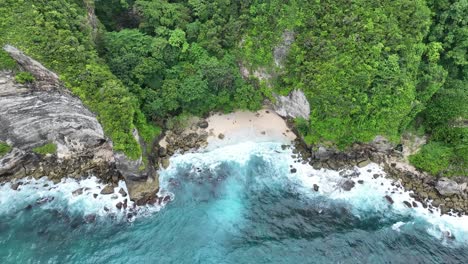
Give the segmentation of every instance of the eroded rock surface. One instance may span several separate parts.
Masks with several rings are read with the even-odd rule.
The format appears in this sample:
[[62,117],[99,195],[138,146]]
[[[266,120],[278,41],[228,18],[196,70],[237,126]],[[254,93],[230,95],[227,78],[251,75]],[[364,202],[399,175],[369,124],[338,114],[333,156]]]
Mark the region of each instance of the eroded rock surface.
[[[73,96],[60,82],[58,76],[33,59],[27,56],[17,49],[8,45],[3,48],[17,61],[20,68],[31,73],[35,78],[34,83],[25,85],[19,84],[14,81],[14,72],[0,71],[0,141],[5,142],[12,147],[11,151],[0,158],[0,180],[7,180],[24,177],[39,177],[46,176],[55,181],[59,181],[64,177],[74,177],[78,178],[92,174],[113,186],[122,178],[127,182],[130,197],[135,200],[147,200],[154,198],[159,188],[157,173],[150,164],[143,164],[142,158],[134,161],[119,153],[114,153],[112,143],[104,134],[102,127],[96,118],[95,114],[88,110],[77,97]],[[33,149],[47,144],[54,144],[57,152],[48,154],[36,154]],[[138,141],[138,131],[135,135]]]
[[276,101],[274,105],[274,109],[280,116],[285,117],[293,117],[291,118],[301,117],[305,119],[309,119],[310,111],[310,105],[305,95],[302,91],[298,90],[294,90],[287,96],[275,95]]

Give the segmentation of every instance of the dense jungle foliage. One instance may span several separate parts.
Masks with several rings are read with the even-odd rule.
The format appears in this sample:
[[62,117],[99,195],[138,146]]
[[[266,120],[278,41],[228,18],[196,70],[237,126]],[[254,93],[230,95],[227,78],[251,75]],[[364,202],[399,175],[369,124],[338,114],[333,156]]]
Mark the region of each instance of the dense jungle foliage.
[[[64,83],[98,115],[106,132],[113,140],[116,148],[133,157],[140,156],[141,150],[131,135],[136,127],[146,141],[151,141],[160,131],[155,125],[163,125],[165,120],[183,114],[204,115],[211,111],[254,110],[261,108],[264,98],[272,98],[272,92],[286,94],[294,89],[302,89],[311,103],[310,120],[295,120],[307,143],[327,143],[343,148],[355,142],[368,142],[378,135],[384,135],[397,143],[402,133],[418,130],[427,134],[429,143],[409,160],[418,168],[440,175],[467,175],[468,153],[467,130],[468,108],[468,0],[384,0],[380,1],[318,0],[269,0],[171,0],[5,0],[0,3],[0,44],[12,44],[59,73]],[[285,59],[279,64],[274,55],[275,48],[282,43],[285,34],[292,36],[293,40]],[[267,82],[241,76],[239,69],[241,65],[252,71],[262,71],[271,77]],[[0,54],[0,67],[11,68],[11,63],[5,54]]]

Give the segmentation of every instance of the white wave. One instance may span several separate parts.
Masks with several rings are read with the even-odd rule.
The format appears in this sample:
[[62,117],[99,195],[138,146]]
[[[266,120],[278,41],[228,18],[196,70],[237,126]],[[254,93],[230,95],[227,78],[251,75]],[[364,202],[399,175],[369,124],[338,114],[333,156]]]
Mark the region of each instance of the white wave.
[[[127,187],[123,181],[120,181],[112,194],[105,195],[99,194],[106,184],[101,183],[96,177],[92,177],[80,180],[65,178],[60,182],[56,184],[44,177],[38,179],[27,179],[17,180],[22,184],[15,190],[12,189],[13,182],[8,182],[0,187],[0,215],[11,214],[29,207],[39,207],[45,209],[52,209],[65,210],[70,214],[79,214],[85,216],[93,215],[97,217],[114,216],[115,219],[124,219],[130,221],[134,220],[136,215],[147,215],[152,212],[160,210],[160,206],[150,206],[138,207],[130,200],[128,195],[125,197],[119,193],[120,187],[128,194]],[[127,210],[116,208],[117,203],[123,203],[127,199]],[[73,194],[77,189],[82,189],[82,194]],[[133,211],[130,217],[126,213]]]
[[[161,173],[161,183],[163,187],[167,187],[168,178],[175,173],[177,165],[186,164],[193,166],[195,172],[195,167],[207,167],[213,170],[223,162],[230,161],[236,162],[242,167],[254,155],[260,155],[274,166],[277,174],[271,177],[287,174],[290,181],[297,183],[302,193],[306,196],[320,196],[350,204],[354,214],[359,217],[363,217],[370,212],[378,214],[383,217],[393,214],[412,217],[427,222],[427,232],[435,237],[443,239],[449,234],[455,237],[456,241],[468,243],[468,216],[461,217],[446,215],[440,215],[440,211],[436,208],[432,213],[420,203],[416,201],[410,196],[411,192],[405,191],[399,182],[395,182],[391,179],[386,178],[383,169],[376,164],[372,163],[362,168],[356,168],[344,173],[355,175],[348,178],[355,182],[355,186],[349,191],[344,191],[340,186],[346,179],[337,171],[322,169],[316,170],[307,164],[303,164],[291,157],[292,153],[290,149],[282,150],[280,143],[254,142],[246,142],[222,147],[201,153],[189,153],[172,157],[170,167]],[[404,223],[396,223],[393,229],[398,230]],[[290,172],[290,165],[297,170],[295,174]],[[313,189],[315,183],[320,188],[316,193]],[[411,208],[407,206],[404,202],[411,204]],[[413,207],[414,203],[418,207]],[[393,201],[392,205],[389,200]]]

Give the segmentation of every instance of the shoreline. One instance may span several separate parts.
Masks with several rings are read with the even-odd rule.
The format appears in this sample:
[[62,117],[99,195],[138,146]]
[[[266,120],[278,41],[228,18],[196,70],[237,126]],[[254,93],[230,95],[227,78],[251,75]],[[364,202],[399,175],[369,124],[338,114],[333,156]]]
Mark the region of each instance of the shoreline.
[[339,151],[335,149],[321,146],[307,146],[291,125],[290,120],[281,117],[273,110],[266,108],[255,112],[237,111],[227,114],[214,113],[205,119],[193,118],[185,129],[178,131],[168,131],[158,144],[159,163],[163,170],[169,166],[169,158],[176,153],[183,154],[187,152],[199,152],[205,150],[211,150],[225,146],[248,141],[253,142],[262,142],[273,141],[283,143],[285,147],[291,147],[293,155],[302,163],[307,163],[315,169],[329,169],[337,171],[364,167],[371,163],[375,163],[385,171],[386,177],[393,180],[395,184],[401,184],[404,189],[413,192],[413,198],[422,203],[423,207],[433,210],[437,209],[443,214],[448,214],[452,212],[460,216],[468,214],[468,200],[466,184],[468,179],[442,179],[417,170],[407,160],[408,151],[400,151],[383,137],[377,136],[373,142],[367,143],[357,143],[345,151]]

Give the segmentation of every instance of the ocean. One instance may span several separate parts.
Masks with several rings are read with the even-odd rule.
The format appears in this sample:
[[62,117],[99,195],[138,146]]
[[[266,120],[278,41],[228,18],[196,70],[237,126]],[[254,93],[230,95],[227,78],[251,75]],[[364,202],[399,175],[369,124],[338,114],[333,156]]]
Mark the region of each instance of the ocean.
[[[173,156],[169,168],[160,172],[161,196],[167,196],[168,203],[158,206],[146,206],[130,210],[132,202],[126,210],[118,210],[114,204],[127,198],[120,194],[95,196],[103,186],[94,177],[78,181],[69,178],[56,185],[46,179],[28,180],[15,191],[9,182],[0,187],[0,263],[260,263],[468,263],[468,217],[443,216],[436,210],[432,213],[410,197],[399,185],[384,177],[382,169],[375,164],[346,171],[316,170],[292,157],[291,149],[282,150],[280,142],[245,142],[200,152]],[[352,181],[355,185],[348,192],[342,188]],[[83,187],[83,194],[74,196],[73,191]],[[418,205],[410,208],[403,201]],[[122,181],[116,191],[126,187]],[[392,205],[385,196],[391,197]]]

